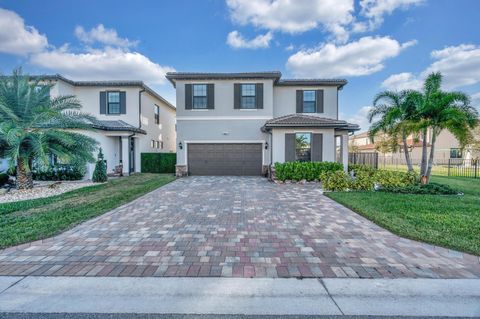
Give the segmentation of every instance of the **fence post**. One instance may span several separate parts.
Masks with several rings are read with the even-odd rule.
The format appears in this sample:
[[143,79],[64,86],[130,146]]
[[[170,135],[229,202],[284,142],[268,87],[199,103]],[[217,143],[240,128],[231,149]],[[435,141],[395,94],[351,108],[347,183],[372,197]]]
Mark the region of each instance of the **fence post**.
[[450,169],[451,163],[451,159],[448,159],[448,176],[450,176]]
[[474,178],[477,178],[478,160],[472,160],[474,159],[470,160],[473,161],[474,169]]

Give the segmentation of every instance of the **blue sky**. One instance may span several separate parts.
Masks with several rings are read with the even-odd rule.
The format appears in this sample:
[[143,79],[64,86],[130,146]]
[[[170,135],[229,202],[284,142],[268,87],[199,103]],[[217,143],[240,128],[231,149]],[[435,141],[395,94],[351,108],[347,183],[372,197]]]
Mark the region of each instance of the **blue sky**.
[[219,72],[280,70],[285,78],[345,78],[350,82],[340,94],[340,117],[359,123],[366,129],[365,115],[376,92],[386,89],[418,88],[427,72],[440,71],[445,75],[445,89],[462,90],[470,94],[475,105],[480,105],[480,34],[477,29],[480,16],[480,1],[472,0],[252,0],[101,1],[0,1],[0,72],[9,74],[14,67],[22,66],[26,72],[43,74],[58,73],[74,79],[142,79],[173,103],[174,89],[164,79],[165,72],[174,70]]

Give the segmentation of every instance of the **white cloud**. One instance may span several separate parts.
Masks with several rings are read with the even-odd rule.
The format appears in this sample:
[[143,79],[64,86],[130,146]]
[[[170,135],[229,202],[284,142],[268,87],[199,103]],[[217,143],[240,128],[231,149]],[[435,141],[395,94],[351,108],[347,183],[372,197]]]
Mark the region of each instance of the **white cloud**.
[[480,92],[473,94],[471,96],[472,105],[478,108],[479,110],[480,108]]
[[332,43],[324,44],[318,48],[307,50],[302,50],[290,56],[287,62],[287,68],[292,71],[295,77],[330,77],[357,76],[368,75],[379,71],[384,68],[384,64],[385,60],[399,55],[402,50],[416,43],[415,41],[411,41],[401,44],[397,41],[389,37],[363,37],[357,41],[338,46]]
[[77,80],[112,80],[116,79],[129,80],[142,80],[148,83],[157,84],[161,84],[166,81],[164,77],[166,72],[175,71],[171,67],[159,65],[140,53],[136,52],[130,52],[119,49],[108,48],[81,53],[74,53],[69,51],[68,45],[61,48],[36,54],[31,57],[31,62],[35,65],[49,69]]
[[341,114],[341,116],[340,117],[350,123],[357,124],[360,126],[360,131],[366,131],[370,127],[370,123],[368,121],[367,116],[369,112],[372,108],[372,106],[364,106],[359,109],[353,115]]
[[300,33],[320,27],[322,27],[333,34],[337,39],[345,41],[348,37],[346,27],[354,20],[353,15],[354,7],[353,0],[319,0],[303,1],[281,0],[226,0],[227,4],[230,10],[232,20],[243,25],[249,24],[272,31],[279,31],[293,34]]
[[432,51],[431,56],[434,61],[431,65],[417,75],[410,73],[402,73],[392,75],[383,82],[382,86],[392,89],[413,88],[415,89],[421,87],[421,84],[428,74],[435,72],[441,72],[444,78],[443,85],[445,89],[453,89],[469,85],[480,83],[480,46],[474,45],[461,44],[457,46],[452,46],[439,50]]
[[286,51],[293,51],[295,48],[296,47],[292,44],[291,44],[286,47],[285,48]]
[[39,52],[48,46],[48,42],[46,36],[38,32],[38,30],[31,26],[26,26],[23,19],[17,14],[15,12],[0,8],[0,52],[18,55],[24,55],[35,52]]
[[81,26],[77,26],[75,29],[75,34],[78,39],[84,43],[90,45],[98,42],[105,45],[123,47],[127,48],[128,47],[136,46],[139,41],[132,41],[126,38],[120,38],[117,33],[116,29],[111,29],[105,28],[103,24],[100,24],[95,27],[88,31],[87,31]]
[[380,26],[383,22],[385,15],[390,14],[397,9],[406,9],[412,6],[423,4],[425,0],[360,0],[361,14],[362,15],[369,19],[368,24],[368,28],[365,24],[362,28],[372,30]]
[[401,91],[399,90],[414,89],[420,89],[422,86],[422,81],[417,78],[414,74],[406,72],[402,73],[396,74],[390,76],[382,82],[381,86],[390,90],[396,90]]
[[268,32],[262,35],[259,35],[252,39],[246,39],[237,31],[233,31],[228,34],[226,43],[231,47],[236,48],[256,49],[261,48],[269,48],[270,42],[273,38],[272,32]]

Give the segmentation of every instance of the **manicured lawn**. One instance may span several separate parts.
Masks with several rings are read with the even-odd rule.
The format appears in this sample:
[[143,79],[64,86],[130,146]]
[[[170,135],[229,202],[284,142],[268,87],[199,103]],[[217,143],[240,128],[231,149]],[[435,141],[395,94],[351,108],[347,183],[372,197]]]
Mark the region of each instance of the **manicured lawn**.
[[4,204],[0,204],[0,248],[2,248],[49,237],[71,228],[82,222],[102,214],[131,201],[175,179],[173,175],[149,174],[140,174],[109,181],[105,184],[87,187],[52,197]]
[[348,207],[381,226],[401,236],[445,247],[480,255],[480,179],[452,177],[434,176],[432,181],[449,185],[463,192],[465,196],[445,195],[418,195],[372,192],[337,192],[325,193],[328,197]]

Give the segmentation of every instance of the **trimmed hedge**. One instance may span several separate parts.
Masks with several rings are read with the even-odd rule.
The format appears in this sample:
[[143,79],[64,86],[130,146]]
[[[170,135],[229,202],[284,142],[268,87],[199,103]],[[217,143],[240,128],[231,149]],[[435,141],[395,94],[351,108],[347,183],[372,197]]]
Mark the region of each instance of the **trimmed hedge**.
[[403,187],[385,187],[380,189],[381,192],[386,192],[407,194],[411,194],[434,195],[457,195],[461,193],[460,191],[453,188],[445,184],[431,183],[423,185],[422,184],[410,185]]
[[66,181],[81,180],[84,176],[86,172],[85,164],[57,164],[39,168],[32,170],[33,179],[43,181]]
[[376,184],[381,188],[399,188],[408,187],[417,183],[418,179],[415,173],[390,171],[386,170],[378,170],[370,167],[357,165],[349,167],[349,174],[342,171],[337,173],[325,172],[321,177],[324,189],[335,191],[353,190],[366,191],[371,191],[375,189]]
[[176,157],[176,153],[141,153],[141,173],[175,173]]
[[339,163],[335,162],[286,162],[284,163],[275,163],[275,178],[281,181],[291,180],[294,181],[299,181],[303,180],[312,181],[319,180],[321,175],[326,172],[343,171],[343,165]]

